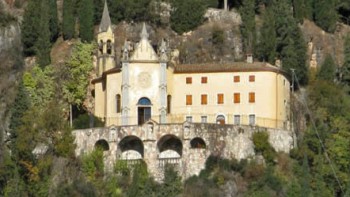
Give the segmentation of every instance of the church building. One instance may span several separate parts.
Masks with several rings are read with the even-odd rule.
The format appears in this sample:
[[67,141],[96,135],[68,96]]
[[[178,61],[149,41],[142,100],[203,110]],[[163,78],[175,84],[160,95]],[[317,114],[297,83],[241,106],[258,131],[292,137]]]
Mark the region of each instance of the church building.
[[[94,115],[105,121],[106,126],[115,125],[119,126],[128,125],[141,125],[149,120],[162,124],[172,124],[186,122],[247,125],[289,130],[290,122],[290,83],[286,73],[278,66],[274,66],[265,62],[254,62],[252,56],[248,56],[247,61],[227,63],[186,64],[169,65],[168,44],[163,40],[156,52],[150,43],[147,26],[143,24],[138,43],[132,48],[127,40],[123,47],[121,57],[116,57],[113,31],[107,5],[105,3],[102,19],[97,36],[98,48],[95,65],[96,77],[91,81],[94,86],[95,108]],[[116,58],[120,58],[121,65],[116,64]]]

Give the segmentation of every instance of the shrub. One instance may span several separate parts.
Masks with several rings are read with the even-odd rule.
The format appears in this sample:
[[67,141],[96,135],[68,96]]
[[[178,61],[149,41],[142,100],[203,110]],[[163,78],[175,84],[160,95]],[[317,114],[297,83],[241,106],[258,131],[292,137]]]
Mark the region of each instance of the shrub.
[[269,163],[273,163],[276,156],[276,153],[272,146],[270,145],[268,141],[268,137],[269,137],[267,132],[257,132],[253,134],[253,142],[255,146],[255,148],[254,148],[257,153],[261,153],[264,157],[267,162]]

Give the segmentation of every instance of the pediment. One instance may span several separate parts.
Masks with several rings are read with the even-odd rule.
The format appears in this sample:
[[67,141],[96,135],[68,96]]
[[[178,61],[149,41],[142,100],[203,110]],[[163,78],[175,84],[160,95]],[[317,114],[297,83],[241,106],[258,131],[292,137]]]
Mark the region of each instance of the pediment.
[[147,61],[145,62],[152,61],[159,61],[158,55],[157,55],[152,46],[147,39],[141,39],[141,40],[136,46],[134,52],[131,57],[130,60],[133,61]]

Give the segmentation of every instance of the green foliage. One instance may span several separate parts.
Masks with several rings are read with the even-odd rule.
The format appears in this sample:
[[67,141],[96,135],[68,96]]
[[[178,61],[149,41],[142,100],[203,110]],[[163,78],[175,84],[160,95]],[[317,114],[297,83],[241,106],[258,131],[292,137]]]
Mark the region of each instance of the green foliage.
[[29,96],[31,106],[35,106],[44,108],[50,101],[54,96],[55,92],[54,79],[53,80],[54,71],[52,66],[48,66],[43,69],[37,66],[35,66],[30,70],[28,71],[23,74],[23,83]]
[[132,180],[131,184],[129,187],[126,194],[128,195],[126,196],[146,196],[145,193],[149,193],[147,191],[148,188],[145,187],[146,184],[149,176],[147,171],[147,167],[146,163],[142,162],[141,163],[134,166],[133,165]]
[[[76,119],[73,120],[73,128],[76,129],[83,129],[90,128],[90,115],[88,114],[81,114],[83,115],[79,115]],[[92,114],[93,122],[93,127],[103,127],[105,125],[103,121],[97,117],[93,115]]]
[[243,46],[246,53],[253,53],[254,48],[256,44],[255,45],[256,41],[255,20],[255,0],[245,0],[240,10],[241,17],[242,19],[242,23],[240,27],[243,41]]
[[341,68],[341,81],[348,86],[350,86],[350,34],[349,34],[345,37],[344,46],[344,62]]
[[267,8],[263,14],[263,24],[260,30],[260,37],[257,44],[257,48],[255,49],[255,53],[260,61],[266,61],[272,64],[276,63],[275,62],[276,54],[276,47],[277,43],[276,42],[275,19],[272,9],[273,8]]
[[214,25],[212,31],[212,43],[217,46],[222,46],[224,43],[225,38],[224,33],[224,31],[218,27],[219,26]]
[[254,146],[255,151],[262,154],[268,163],[273,163],[276,156],[276,153],[272,146],[269,144],[268,139],[268,133],[266,132],[255,132],[253,135],[253,141],[255,148]]
[[274,8],[276,23],[276,37],[277,42],[276,49],[282,61],[282,68],[287,72],[291,74],[291,69],[295,69],[295,72],[301,85],[306,85],[308,81],[308,69],[306,65],[306,44],[303,38],[301,31],[297,25],[296,21],[294,19],[290,10],[290,3],[286,0],[282,0],[274,3]]
[[36,9],[38,5],[41,5],[41,0],[30,0],[25,10],[23,18],[23,21],[21,25],[21,38],[23,45],[23,51],[25,56],[30,56],[35,55],[35,45],[37,41],[39,35],[40,29],[39,30],[40,16],[40,11],[39,13]]
[[314,15],[315,23],[327,32],[334,32],[336,28],[336,23],[338,19],[338,16],[336,8],[336,0],[316,0],[318,1],[314,1]]
[[57,1],[55,0],[49,0],[49,7],[48,5],[49,13],[49,19],[50,17],[49,23],[49,27],[51,34],[51,39],[50,39],[52,43],[55,42],[58,36],[59,32],[59,25],[57,9]]
[[11,22],[16,21],[16,18],[9,14],[5,12],[3,6],[1,2],[0,4],[0,14],[1,12],[0,19],[0,27],[4,27],[11,23]]
[[62,26],[62,30],[63,38],[66,40],[70,39],[74,37],[75,29],[75,22],[74,11],[74,7],[73,0],[65,0],[63,3],[63,15]]
[[[173,0],[172,3],[173,9],[171,12],[170,23],[173,30],[180,34],[194,29],[198,26],[203,22],[203,15],[205,11],[205,4],[203,4],[201,0],[194,0],[190,1],[182,0]],[[192,9],[195,8],[197,9]]]
[[165,167],[164,177],[164,181],[161,187],[161,192],[159,193],[170,197],[175,197],[181,194],[182,189],[182,185],[181,178],[178,174],[178,173],[174,168],[173,166],[167,165]]
[[81,7],[79,11],[80,31],[80,37],[83,42],[89,42],[93,41],[94,37],[94,22],[93,24],[94,18],[94,7],[93,0],[82,0],[81,5]]
[[331,82],[334,80],[335,76],[335,72],[336,68],[335,63],[331,55],[328,54],[325,59],[317,75],[317,78],[321,80],[325,80]]
[[38,38],[36,43],[35,44],[35,49],[37,56],[37,62],[42,68],[50,64],[51,61],[50,56],[51,45],[50,40],[51,40],[50,25],[50,20],[51,16],[49,14],[50,9],[47,1],[42,1],[40,7],[42,11],[41,12],[39,27],[40,31],[38,33]]
[[82,159],[82,170],[89,181],[93,183],[103,176],[104,165],[103,162],[103,150],[101,149],[96,149],[89,154],[83,156]]
[[63,90],[65,98],[67,99],[69,103],[73,103],[79,105],[83,102],[85,98],[87,93],[86,94],[87,87],[89,83],[89,76],[90,72],[93,68],[93,66],[91,54],[95,46],[91,44],[85,44],[78,42],[74,47],[70,60],[66,64],[66,69],[67,78],[63,86]]
[[109,6],[110,14],[112,22],[115,23],[119,22],[123,20],[130,22],[133,21],[138,22],[145,21],[149,21],[155,23],[156,25],[159,19],[159,16],[155,13],[154,4],[152,0],[119,0],[117,1],[110,1]]

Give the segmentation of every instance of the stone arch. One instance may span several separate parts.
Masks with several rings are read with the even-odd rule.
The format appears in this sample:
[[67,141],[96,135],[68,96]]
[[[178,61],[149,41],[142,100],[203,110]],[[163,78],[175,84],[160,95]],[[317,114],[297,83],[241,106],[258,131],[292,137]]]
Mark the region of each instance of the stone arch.
[[106,140],[102,139],[101,139],[97,141],[96,142],[94,146],[95,149],[99,148],[103,150],[104,151],[108,151],[110,149],[109,146],[108,142]]
[[196,149],[204,149],[206,148],[206,144],[204,140],[203,139],[199,137],[197,137],[193,138],[190,142],[191,148]]
[[159,158],[180,158],[182,157],[183,145],[180,139],[174,135],[169,134],[164,136],[158,140],[157,146],[159,153]]
[[144,156],[144,147],[143,143],[139,137],[130,135],[125,137],[119,142],[118,146],[121,159],[129,160],[142,159]]

